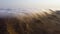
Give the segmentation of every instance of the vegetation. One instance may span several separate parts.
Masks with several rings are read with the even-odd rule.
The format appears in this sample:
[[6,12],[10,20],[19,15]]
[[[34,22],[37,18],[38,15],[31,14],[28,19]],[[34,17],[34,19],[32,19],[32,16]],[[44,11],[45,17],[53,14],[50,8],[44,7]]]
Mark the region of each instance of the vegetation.
[[[0,34],[60,34],[60,14],[58,14],[60,11],[54,11],[50,9],[49,10],[43,11],[31,12],[31,14],[27,13],[23,13],[24,15],[17,14],[13,14],[13,16],[11,15],[8,16],[8,15],[5,17],[0,17]],[[1,15],[0,14],[0,16],[1,16]],[[10,16],[11,16],[11,17],[10,18]]]

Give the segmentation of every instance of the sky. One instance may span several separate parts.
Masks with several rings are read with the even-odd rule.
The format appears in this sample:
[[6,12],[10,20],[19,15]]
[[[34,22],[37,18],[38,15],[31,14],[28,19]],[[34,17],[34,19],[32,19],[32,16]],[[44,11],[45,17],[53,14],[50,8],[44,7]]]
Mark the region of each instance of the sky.
[[0,0],[0,8],[58,8],[56,9],[60,8],[60,0]]

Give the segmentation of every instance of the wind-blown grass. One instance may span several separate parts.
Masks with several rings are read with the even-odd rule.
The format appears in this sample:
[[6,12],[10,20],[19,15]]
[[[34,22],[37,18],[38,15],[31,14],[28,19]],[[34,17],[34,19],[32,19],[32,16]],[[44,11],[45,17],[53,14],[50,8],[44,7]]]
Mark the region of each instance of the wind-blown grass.
[[[17,13],[13,12],[14,13],[8,13],[8,11],[6,15],[4,15],[2,11],[2,14],[0,14],[1,18],[0,16],[0,26],[1,30],[0,28],[0,34],[60,34],[60,14],[59,16],[58,11],[54,11],[50,9],[48,10],[43,10],[31,11],[30,13],[26,12],[21,12]],[[3,14],[3,16],[1,15]],[[1,13],[1,12],[0,11],[0,13]],[[5,12],[4,11],[4,13],[5,13]],[[7,16],[7,14],[8,14],[8,15]]]

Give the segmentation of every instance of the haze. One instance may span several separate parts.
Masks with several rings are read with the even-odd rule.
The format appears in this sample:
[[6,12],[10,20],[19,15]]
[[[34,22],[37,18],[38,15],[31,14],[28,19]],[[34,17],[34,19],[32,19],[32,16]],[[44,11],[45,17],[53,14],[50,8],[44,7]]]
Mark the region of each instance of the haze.
[[0,0],[0,8],[50,8],[59,9],[60,7],[60,0]]

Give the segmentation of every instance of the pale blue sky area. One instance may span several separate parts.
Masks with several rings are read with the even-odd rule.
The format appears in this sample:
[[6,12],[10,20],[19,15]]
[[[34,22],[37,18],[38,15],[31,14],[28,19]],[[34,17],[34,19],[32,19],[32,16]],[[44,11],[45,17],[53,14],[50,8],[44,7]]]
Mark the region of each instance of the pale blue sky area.
[[60,0],[0,0],[0,8],[60,8]]

